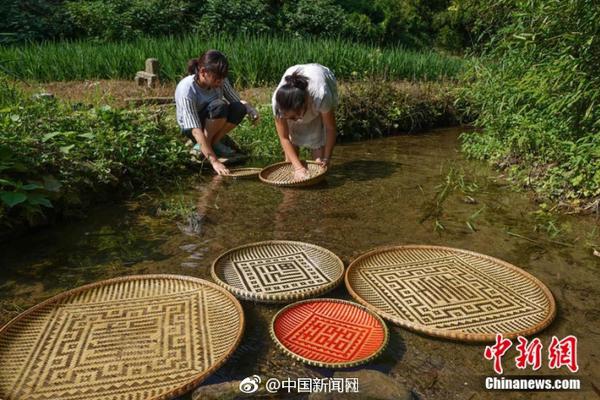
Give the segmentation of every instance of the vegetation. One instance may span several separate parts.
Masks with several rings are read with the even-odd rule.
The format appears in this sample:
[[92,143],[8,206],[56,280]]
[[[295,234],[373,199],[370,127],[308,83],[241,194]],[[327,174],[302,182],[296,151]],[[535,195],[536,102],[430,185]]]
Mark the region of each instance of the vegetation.
[[0,83],[0,173],[0,224],[5,227],[25,221],[32,223],[42,221],[49,216],[85,206],[111,191],[129,191],[134,188],[145,187],[180,172],[189,160],[185,147],[175,134],[161,113],[144,109],[134,110],[121,110],[105,107],[77,109],[70,105],[49,99],[30,100],[24,97],[9,84],[5,78]]
[[113,0],[4,0],[0,6],[0,14],[7,16],[0,21],[0,31],[5,42],[20,43],[28,41],[36,41],[70,39],[90,39],[98,41],[110,41],[129,40],[142,36],[162,36],[166,35],[199,34],[209,37],[218,32],[228,34],[288,34],[294,37],[331,37],[342,36],[365,42],[396,46],[400,45],[415,48],[429,47],[435,45],[452,50],[459,50],[472,44],[472,39],[467,28],[473,28],[471,6],[477,0],[439,0],[434,2],[423,0],[301,0],[286,1],[262,0],[135,0],[131,1]]
[[463,98],[479,115],[476,122],[484,131],[464,134],[464,148],[468,155],[480,159],[487,159],[505,169],[516,182],[534,189],[544,197],[566,200],[576,205],[583,199],[592,200],[600,198],[600,90],[600,40],[600,9],[590,0],[547,1],[535,0],[524,2],[501,0],[487,6],[510,11],[507,25],[498,30],[484,49],[482,56],[472,62],[466,80],[472,83],[464,89]]
[[146,58],[155,57],[161,61],[161,79],[177,81],[184,75],[188,60],[209,48],[218,48],[229,56],[233,80],[239,85],[249,87],[277,83],[285,69],[291,65],[308,62],[318,62],[331,68],[339,79],[370,78],[433,80],[455,77],[461,70],[463,59],[443,55],[433,51],[410,51],[400,48],[381,49],[373,45],[356,44],[340,39],[319,40],[298,38],[241,36],[237,37],[215,36],[204,40],[197,36],[192,35],[184,37],[141,38],[128,42],[116,43],[66,42],[22,45],[0,48],[0,58],[8,69],[21,78],[43,81],[60,81],[111,78],[131,79],[143,66]]

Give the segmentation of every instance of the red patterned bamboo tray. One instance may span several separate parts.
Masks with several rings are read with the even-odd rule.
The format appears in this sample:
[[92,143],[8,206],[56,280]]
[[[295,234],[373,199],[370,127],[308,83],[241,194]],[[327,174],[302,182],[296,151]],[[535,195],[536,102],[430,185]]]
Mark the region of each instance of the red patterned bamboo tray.
[[282,350],[296,360],[319,367],[342,368],[350,367],[369,362],[381,354],[388,342],[388,331],[384,321],[378,316],[361,305],[347,301],[335,299],[310,299],[288,305],[277,313],[273,319],[271,326],[271,337]]
[[509,338],[534,334],[548,326],[555,317],[556,311],[554,298],[546,286],[532,275],[502,260],[465,250],[435,246],[410,245],[387,247],[368,252],[352,262],[346,272],[345,283],[351,295],[357,300],[387,319],[401,326],[429,335],[462,341],[493,341],[497,332]]
[[289,302],[306,298],[324,293],[338,286],[343,281],[344,269],[343,262],[332,252],[322,247],[307,243],[292,241],[265,241],[241,246],[230,250],[219,256],[212,264],[211,275],[216,282],[230,291],[239,298],[247,300],[266,302]]
[[240,304],[230,293],[210,282],[196,278],[173,275],[140,275],[101,281],[59,294],[22,313],[0,329],[0,400],[22,400],[168,399],[178,396],[193,388],[225,362],[239,344],[244,326],[244,316]]
[[327,171],[327,167],[323,167],[319,163],[312,161],[306,161],[306,167],[309,173],[309,177],[302,180],[294,180],[294,170],[293,165],[289,162],[281,162],[266,167],[260,172],[259,176],[260,180],[266,183],[282,187],[300,187],[314,185],[320,182],[324,178]]
[[260,168],[255,168],[245,167],[243,168],[230,168],[228,174],[224,174],[223,176],[235,178],[246,178],[257,177],[259,173],[260,173],[262,169]]

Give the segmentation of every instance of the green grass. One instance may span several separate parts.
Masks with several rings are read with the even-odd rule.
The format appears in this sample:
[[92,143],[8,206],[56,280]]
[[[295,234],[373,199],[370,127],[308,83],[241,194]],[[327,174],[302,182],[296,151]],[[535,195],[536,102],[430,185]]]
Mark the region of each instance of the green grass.
[[340,39],[317,40],[276,37],[238,37],[218,36],[207,40],[196,36],[184,37],[142,38],[130,42],[108,43],[97,43],[88,41],[45,43],[11,47],[0,47],[0,63],[23,79],[42,81],[61,81],[95,79],[132,79],[137,71],[143,69],[145,58],[157,57],[161,64],[161,76],[163,80],[175,81],[185,74],[187,62],[190,58],[196,57],[206,49],[215,48],[225,52],[229,57],[232,75],[237,85],[248,87],[277,83],[287,67],[298,63],[318,62],[331,68],[339,79],[363,79],[367,77],[392,79],[427,80],[437,80],[455,77],[462,70],[463,60],[431,51],[418,52],[397,48],[380,48],[368,45],[354,43]]

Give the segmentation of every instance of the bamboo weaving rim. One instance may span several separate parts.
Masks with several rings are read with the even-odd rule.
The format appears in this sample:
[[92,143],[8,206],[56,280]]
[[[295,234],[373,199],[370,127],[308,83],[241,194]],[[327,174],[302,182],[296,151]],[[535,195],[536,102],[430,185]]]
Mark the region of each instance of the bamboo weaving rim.
[[[404,327],[427,335],[461,341],[493,341],[497,332],[508,338],[531,335],[547,327],[556,315],[555,301],[549,289],[535,277],[519,268],[502,260],[466,250],[438,246],[411,245],[382,247],[363,254],[351,263],[345,274],[345,284],[352,297],[384,318]],[[464,275],[469,279],[461,280]]]
[[291,162],[281,162],[263,168],[259,175],[259,179],[264,182],[273,185],[281,187],[302,187],[314,185],[318,183],[324,179],[327,168],[314,161],[306,161],[306,165],[310,175],[309,178],[302,180],[293,180],[293,168]]
[[[157,400],[164,400],[179,396],[195,387],[224,363],[236,349],[242,337],[245,321],[240,303],[229,293],[213,283],[198,278],[176,275],[150,274],[115,278],[86,285],[59,294],[25,311],[0,328],[0,358],[11,359],[10,363],[0,362],[0,398],[7,400],[25,399],[32,400],[45,399],[78,400],[130,397]],[[32,366],[15,365],[22,360]],[[17,382],[12,374],[18,366]],[[79,335],[77,328],[88,333]],[[31,328],[44,328],[38,332]]]
[[[385,321],[377,314],[362,305],[349,301],[330,298],[317,298],[300,301],[290,304],[279,311],[273,318],[270,325],[270,334],[272,339],[280,350],[295,360],[317,367],[336,368],[348,368],[367,363],[376,358],[383,352],[387,345],[389,340],[389,332]],[[379,348],[369,355],[363,358],[347,362],[341,362],[329,363],[304,357],[291,350],[284,344],[280,340],[275,330],[275,325],[278,319],[291,309],[309,303],[325,303],[325,302],[345,304],[354,307],[367,314],[376,320],[380,327],[383,333],[383,339]]]
[[233,168],[229,169],[229,174],[225,174],[222,176],[228,177],[237,178],[256,177],[260,173],[262,169],[260,168],[255,168],[245,167],[243,168]]
[[238,298],[246,300],[274,303],[289,302],[319,295],[333,289],[342,282],[344,273],[344,265],[341,259],[331,251],[317,245],[295,241],[273,240],[247,244],[231,249],[217,257],[213,262],[211,268],[211,276],[216,283],[234,294]]

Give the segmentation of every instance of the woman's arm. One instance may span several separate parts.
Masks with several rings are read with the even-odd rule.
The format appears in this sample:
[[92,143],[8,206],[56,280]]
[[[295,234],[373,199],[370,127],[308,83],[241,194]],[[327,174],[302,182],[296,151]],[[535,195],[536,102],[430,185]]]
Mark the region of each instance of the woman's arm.
[[324,153],[324,164],[327,165],[332,155],[333,149],[335,145],[337,133],[336,123],[335,116],[335,111],[333,108],[330,112],[321,113],[321,114],[326,132],[326,139]]
[[209,141],[201,128],[193,128],[191,132],[196,141],[200,146],[201,151],[209,162],[217,174],[221,175],[225,173],[230,173],[226,166],[219,161]]
[[227,78],[225,78],[223,82],[223,95],[229,103],[237,102],[241,102],[245,106],[247,114],[254,123],[258,122],[259,116],[258,111],[248,102],[244,100],[241,100],[239,93],[235,90]]
[[276,129],[282,147],[286,156],[286,159],[290,161],[294,167],[295,170],[305,169],[298,156],[294,145],[289,138],[289,129],[288,124],[286,120],[281,118],[275,117],[275,121]]

